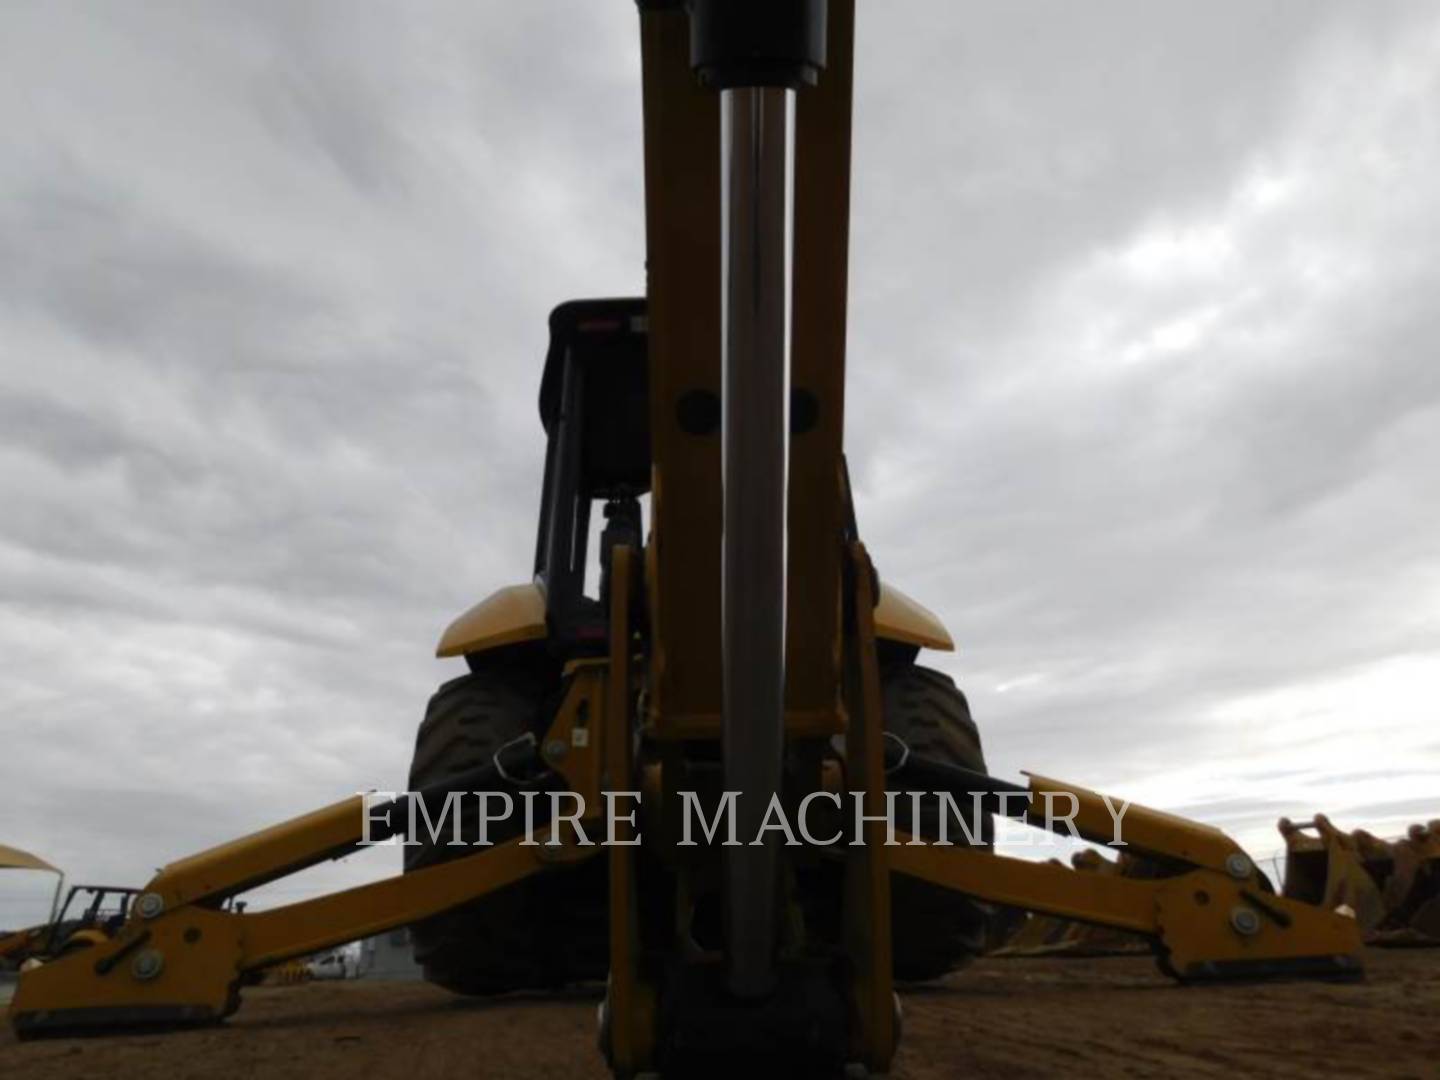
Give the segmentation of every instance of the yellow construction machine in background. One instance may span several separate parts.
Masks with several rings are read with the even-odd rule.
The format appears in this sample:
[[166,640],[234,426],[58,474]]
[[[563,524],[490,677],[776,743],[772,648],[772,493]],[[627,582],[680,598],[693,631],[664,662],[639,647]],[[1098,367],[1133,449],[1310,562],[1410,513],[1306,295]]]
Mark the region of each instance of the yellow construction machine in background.
[[1331,911],[1352,912],[1368,944],[1389,946],[1440,945],[1440,820],[1412,825],[1401,839],[1383,840],[1364,830],[1341,831],[1325,815],[1316,815],[1310,822],[1299,824],[1282,818],[1278,827],[1286,843],[1283,893],[1287,897]]
[[[1285,842],[1282,896],[1354,919],[1367,944],[1392,947],[1440,945],[1440,820],[1411,826],[1403,838],[1384,840],[1361,828],[1347,832],[1336,828],[1327,816],[1319,815],[1301,825],[1282,817],[1277,826]],[[989,954],[1001,957],[1073,956],[1094,957],[1148,952],[1149,942],[1134,934],[1047,915],[1028,915],[1002,928]],[[1166,875],[1165,865],[1123,850],[1114,861],[1089,848],[1075,853],[1070,861],[1077,871],[1112,877],[1153,880]]]
[[38,857],[15,848],[0,845],[0,869],[28,869],[56,874],[56,885],[49,918],[45,922],[0,935],[0,971],[19,970],[106,942],[127,920],[130,902],[140,890],[125,887],[82,885],[72,886],[60,902],[65,878],[60,870]]

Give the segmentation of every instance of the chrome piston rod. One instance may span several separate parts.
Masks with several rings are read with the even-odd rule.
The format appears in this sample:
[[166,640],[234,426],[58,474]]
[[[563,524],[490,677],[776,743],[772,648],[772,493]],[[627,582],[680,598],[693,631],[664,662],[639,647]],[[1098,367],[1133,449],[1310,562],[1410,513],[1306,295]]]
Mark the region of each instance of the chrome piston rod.
[[786,552],[785,520],[788,453],[787,299],[788,89],[749,87],[726,90],[721,94],[725,273],[723,362],[722,747],[725,790],[736,791],[737,834],[742,846],[724,848],[727,976],[731,992],[748,998],[770,992],[774,978],[778,897],[778,845],[751,846],[772,796],[781,789],[784,727]]

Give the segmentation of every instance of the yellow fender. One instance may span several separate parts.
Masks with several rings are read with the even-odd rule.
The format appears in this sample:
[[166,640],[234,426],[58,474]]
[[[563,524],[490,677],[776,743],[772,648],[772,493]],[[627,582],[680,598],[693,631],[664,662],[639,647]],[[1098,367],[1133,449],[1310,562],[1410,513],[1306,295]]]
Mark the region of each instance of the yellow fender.
[[62,952],[78,948],[88,948],[103,944],[111,939],[104,931],[97,928],[86,928],[77,930],[66,938],[61,948]]
[[913,645],[938,651],[954,651],[954,643],[947,629],[938,617],[927,608],[891,584],[882,581],[879,600],[874,615],[876,636],[880,639]]
[[441,636],[436,652],[437,657],[452,657],[528,641],[543,640],[547,635],[544,591],[537,584],[525,583],[499,589],[455,619]]
[[[545,598],[542,588],[535,583],[523,583],[499,589],[455,619],[443,633],[435,654],[443,659],[529,641],[540,641],[546,637]],[[954,644],[945,626],[931,611],[891,584],[884,582],[874,614],[877,638],[940,651],[953,651]]]

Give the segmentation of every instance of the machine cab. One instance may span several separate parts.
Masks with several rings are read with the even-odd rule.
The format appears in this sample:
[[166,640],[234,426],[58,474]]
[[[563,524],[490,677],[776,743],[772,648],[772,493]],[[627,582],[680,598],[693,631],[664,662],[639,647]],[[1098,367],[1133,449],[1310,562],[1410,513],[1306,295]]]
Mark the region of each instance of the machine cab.
[[[605,648],[608,552],[615,543],[641,548],[644,537],[640,506],[652,483],[646,304],[642,298],[568,301],[553,309],[549,321],[550,338],[541,384],[539,408],[547,445],[532,581],[499,589],[453,621],[441,637],[437,656],[475,656],[501,646],[547,641],[553,654],[564,657],[595,653]],[[875,617],[882,648],[911,657],[921,648],[948,650],[954,647],[943,625],[932,613],[887,582],[882,584]],[[599,502],[605,519],[598,553],[589,552],[593,509]],[[585,595],[587,565],[601,568],[598,596]],[[691,420],[719,422],[701,410]]]
[[[646,305],[642,298],[570,301],[555,308],[549,319],[550,339],[540,391],[540,417],[548,437],[533,577],[543,592],[546,622],[552,644],[567,654],[602,647],[605,639],[604,603],[608,589],[608,550],[618,542],[639,548],[643,539],[640,498],[650,490],[651,470]],[[584,592],[592,510],[600,502],[606,523],[601,535],[599,599],[587,597]]]

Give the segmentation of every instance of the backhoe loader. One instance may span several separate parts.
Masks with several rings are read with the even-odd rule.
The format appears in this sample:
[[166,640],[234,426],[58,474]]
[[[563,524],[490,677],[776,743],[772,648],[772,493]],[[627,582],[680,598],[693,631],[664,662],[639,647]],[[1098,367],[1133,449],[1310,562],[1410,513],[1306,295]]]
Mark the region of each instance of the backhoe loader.
[[[27,962],[44,961],[76,951],[93,948],[104,943],[124,925],[130,904],[140,890],[134,888],[111,886],[75,885],[70,888],[52,920],[28,932],[26,947],[14,950],[10,957],[23,967]],[[0,943],[0,957],[5,957],[4,943]]]
[[[570,302],[554,310],[539,399],[547,447],[532,580],[499,591],[451,624],[438,649],[469,667],[434,696],[417,737],[409,795],[355,797],[166,866],[147,886],[113,942],[27,973],[10,1009],[21,1035],[216,1021],[234,1010],[246,971],[409,923],[428,977],[464,994],[605,978],[599,1043],[615,1075],[691,1076],[714,1070],[810,1075],[886,1070],[900,1034],[895,981],[954,969],[978,948],[995,908],[1025,908],[1136,932],[1152,940],[1161,966],[1180,980],[1360,974],[1362,946],[1353,920],[1280,897],[1250,859],[1219,830],[1110,798],[1034,774],[1022,784],[988,776],[966,700],[945,675],[916,664],[919,649],[949,649],[950,637],[932,614],[879,575],[860,538],[843,453],[854,0],[640,0],[647,274],[645,298]],[[285,907],[241,914],[219,910],[223,899],[372,841],[405,835],[405,874]],[[1166,876],[1137,881],[1000,856],[990,840],[995,813],[1109,843],[1123,820],[1123,843],[1166,866]],[[463,831],[460,845],[414,829],[415,818]],[[598,587],[586,594],[586,570],[599,555]],[[806,823],[798,840],[776,818]],[[594,506],[604,519],[590,552]]]

